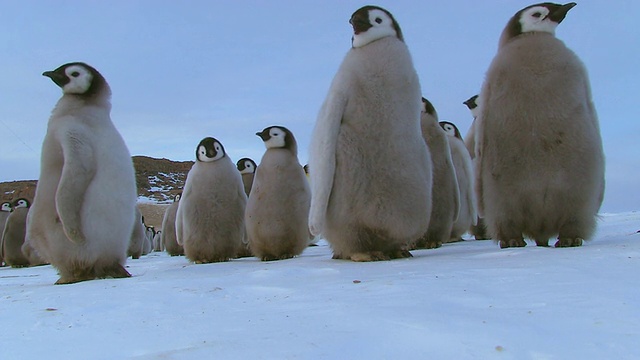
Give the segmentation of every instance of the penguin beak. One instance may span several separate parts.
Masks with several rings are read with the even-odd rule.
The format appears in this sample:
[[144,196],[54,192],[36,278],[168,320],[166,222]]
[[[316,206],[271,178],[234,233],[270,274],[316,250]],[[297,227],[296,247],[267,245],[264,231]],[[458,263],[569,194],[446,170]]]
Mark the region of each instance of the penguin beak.
[[46,71],[41,75],[51,78],[51,79],[54,83],[60,87],[62,87],[67,84],[69,80],[66,75],[63,74],[59,72],[53,71]]
[[578,4],[574,2],[572,2],[564,5],[560,6],[554,11],[548,15],[548,18],[554,22],[558,23],[558,24],[562,22],[570,9],[571,9]]
[[268,140],[270,136],[268,131],[263,131],[261,132],[257,132],[256,135],[260,137],[263,141],[267,141]]

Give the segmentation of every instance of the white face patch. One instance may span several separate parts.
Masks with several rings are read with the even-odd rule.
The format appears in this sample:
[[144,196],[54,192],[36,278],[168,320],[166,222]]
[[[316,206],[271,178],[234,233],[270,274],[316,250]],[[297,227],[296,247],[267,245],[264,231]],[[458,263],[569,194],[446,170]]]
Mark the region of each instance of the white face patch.
[[454,126],[448,123],[443,125],[443,128],[447,134],[448,135],[454,137],[456,136],[456,131]]
[[23,199],[20,199],[15,206],[15,208],[27,208],[29,205],[27,201]]
[[244,174],[248,174],[255,173],[255,168],[252,162],[250,161],[245,161],[244,165],[244,169],[239,173]]
[[555,30],[558,25],[559,24],[548,18],[549,12],[549,8],[542,6],[535,6],[524,11],[521,15],[519,21],[521,25],[523,33],[530,32],[547,32],[555,35]]
[[279,128],[275,127],[269,130],[270,137],[266,142],[265,140],[265,145],[267,149],[274,148],[281,148],[285,147],[286,132]]
[[69,82],[62,87],[63,93],[68,94],[82,94],[86,92],[90,87],[93,79],[93,76],[89,70],[82,66],[78,65],[74,65],[66,68],[65,71],[66,76],[69,78]]
[[198,147],[198,160],[202,162],[212,162],[220,159],[225,156],[224,155],[224,151],[222,147],[219,142],[214,142],[214,148],[217,154],[213,157],[208,157],[206,147],[202,145]]
[[355,48],[361,47],[379,39],[389,36],[397,36],[396,32],[393,25],[393,21],[388,14],[381,10],[377,9],[369,10],[369,22],[373,26],[366,31],[359,34],[354,34],[353,38],[352,45]]
[[8,202],[3,202],[1,206],[0,211],[6,212],[10,212],[12,211],[11,204]]
[[180,200],[181,196],[180,194],[179,194],[175,196],[174,202],[178,202]]

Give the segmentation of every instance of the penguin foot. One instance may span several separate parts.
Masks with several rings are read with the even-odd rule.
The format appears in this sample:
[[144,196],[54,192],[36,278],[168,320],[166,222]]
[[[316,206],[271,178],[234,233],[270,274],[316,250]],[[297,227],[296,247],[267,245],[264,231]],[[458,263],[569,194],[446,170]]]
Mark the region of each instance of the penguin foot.
[[500,247],[504,249],[504,248],[517,247],[524,247],[526,246],[526,242],[522,239],[511,239],[507,240],[500,240]]
[[536,241],[536,245],[540,247],[549,247],[548,243],[548,239],[544,239],[546,240],[534,240]]
[[583,238],[558,238],[558,240],[555,244],[556,249],[557,248],[562,247],[577,247],[582,246],[583,242]]
[[442,246],[442,241],[432,240],[429,240],[425,241],[419,241],[416,245],[411,248],[413,249],[434,249],[438,248]]
[[261,260],[264,261],[272,261],[289,259],[294,257],[294,255],[290,254],[282,254],[277,256],[273,255],[265,255],[261,257]]
[[380,251],[373,251],[369,252],[355,253],[350,256],[350,259],[355,262],[362,262],[383,261],[390,260],[391,258]]

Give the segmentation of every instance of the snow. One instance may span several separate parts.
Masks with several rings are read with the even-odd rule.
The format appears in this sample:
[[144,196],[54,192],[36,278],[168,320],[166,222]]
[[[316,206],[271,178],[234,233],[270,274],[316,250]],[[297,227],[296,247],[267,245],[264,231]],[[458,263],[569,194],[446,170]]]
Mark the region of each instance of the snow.
[[640,279],[640,212],[619,214],[603,214],[594,240],[579,248],[561,249],[532,247],[501,250],[493,241],[467,241],[446,245],[439,249],[413,251],[414,258],[374,263],[356,263],[331,259],[331,251],[324,239],[294,259],[266,263],[250,257],[225,263],[192,265],[184,258],[155,253],[127,263],[133,278],[98,280],[54,287],[58,275],[51,266],[16,269],[0,268],[0,345],[3,359],[182,359],[205,358],[238,359],[250,358],[276,359],[640,359]]

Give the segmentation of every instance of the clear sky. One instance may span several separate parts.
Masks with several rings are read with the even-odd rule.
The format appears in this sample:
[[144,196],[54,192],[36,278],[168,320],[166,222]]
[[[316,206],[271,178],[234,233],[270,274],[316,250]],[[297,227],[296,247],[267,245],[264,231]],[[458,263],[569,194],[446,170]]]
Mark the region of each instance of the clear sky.
[[[354,11],[367,3],[352,1],[136,1],[19,1],[3,1],[0,16],[0,64],[3,74],[0,84],[0,181],[38,179],[41,146],[50,112],[61,95],[60,89],[41,73],[68,62],[84,61],[99,69],[112,87],[112,119],[123,136],[132,154],[179,160],[194,160],[196,144],[207,135],[220,139],[233,161],[246,156],[259,162],[265,147],[255,133],[272,124],[290,127],[298,140],[300,162],[307,163],[309,139],[320,107],[339,64],[350,47],[351,28],[347,21]],[[556,34],[583,60],[589,72],[607,159],[607,188],[602,212],[640,210],[640,122],[635,117],[640,76],[640,31],[636,21],[640,15],[640,2],[633,0],[606,1],[582,0],[559,26]],[[442,120],[454,121],[464,135],[473,119],[462,102],[478,92],[504,26],[516,11],[535,2],[516,0],[496,1],[453,0],[449,1],[395,1],[372,3],[387,8],[398,20],[414,60],[425,96],[433,102]]]

